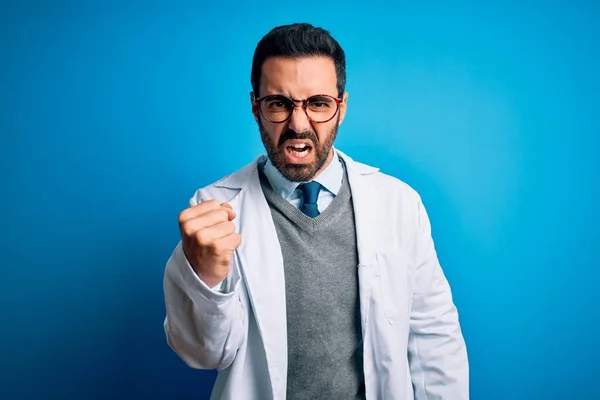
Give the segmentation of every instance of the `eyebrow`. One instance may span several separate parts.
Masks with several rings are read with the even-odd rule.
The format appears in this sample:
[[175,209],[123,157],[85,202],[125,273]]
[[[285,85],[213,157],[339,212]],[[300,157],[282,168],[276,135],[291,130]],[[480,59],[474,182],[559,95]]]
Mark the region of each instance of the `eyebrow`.
[[286,96],[281,94],[275,94],[271,95],[266,95],[263,97],[264,99],[273,100],[285,101],[289,101],[289,97]]

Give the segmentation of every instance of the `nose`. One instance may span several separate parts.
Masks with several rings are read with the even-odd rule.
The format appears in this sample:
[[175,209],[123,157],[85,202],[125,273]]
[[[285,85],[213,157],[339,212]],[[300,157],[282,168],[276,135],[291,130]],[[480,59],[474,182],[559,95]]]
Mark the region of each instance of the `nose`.
[[310,120],[305,112],[305,111],[301,105],[296,105],[293,110],[290,118],[288,121],[289,128],[297,132],[302,132],[306,130],[311,130]]

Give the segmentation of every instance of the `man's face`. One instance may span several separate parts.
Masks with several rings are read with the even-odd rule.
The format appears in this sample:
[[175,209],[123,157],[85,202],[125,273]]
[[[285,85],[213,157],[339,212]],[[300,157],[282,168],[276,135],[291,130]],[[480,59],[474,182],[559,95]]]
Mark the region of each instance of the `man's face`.
[[[345,94],[337,112],[330,121],[318,123],[310,119],[302,108],[301,103],[297,102],[290,118],[284,122],[279,123],[271,122],[261,116],[257,107],[253,104],[252,110],[259,127],[262,140],[268,155],[275,167],[290,181],[308,181],[316,176],[329,164],[333,157],[332,147],[338,128],[345,116],[347,100],[347,94]],[[263,65],[259,92],[253,96],[283,95],[291,99],[306,99],[315,95],[329,95],[338,98],[337,79],[334,62],[329,57],[309,57],[295,58],[273,57],[267,59]],[[314,109],[319,113],[321,104],[316,103]],[[280,107],[274,103],[273,108]]]

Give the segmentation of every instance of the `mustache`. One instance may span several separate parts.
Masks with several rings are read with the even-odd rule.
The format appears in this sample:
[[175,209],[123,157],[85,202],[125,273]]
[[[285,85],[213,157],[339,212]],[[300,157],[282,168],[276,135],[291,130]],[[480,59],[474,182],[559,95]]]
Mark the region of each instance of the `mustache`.
[[296,140],[306,139],[310,140],[316,147],[318,139],[315,133],[311,131],[304,131],[299,133],[291,129],[289,129],[282,134],[279,140],[278,146],[281,147],[287,140],[298,139]]

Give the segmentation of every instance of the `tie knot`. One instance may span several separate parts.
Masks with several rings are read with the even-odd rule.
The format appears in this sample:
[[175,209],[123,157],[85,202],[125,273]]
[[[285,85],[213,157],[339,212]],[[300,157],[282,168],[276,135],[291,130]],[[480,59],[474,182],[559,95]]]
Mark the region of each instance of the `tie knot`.
[[321,186],[321,184],[312,180],[311,182],[305,183],[300,185],[299,188],[302,191],[304,204],[316,204]]

